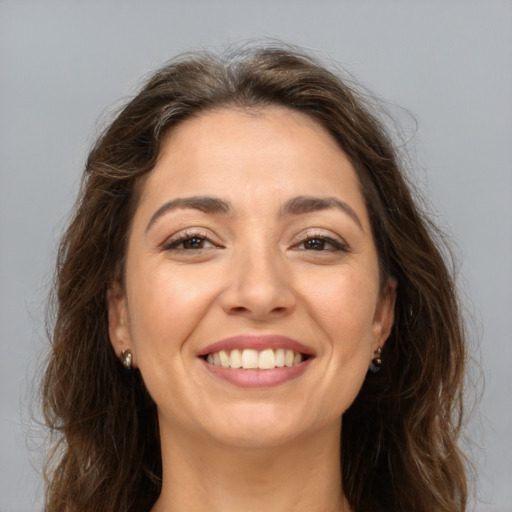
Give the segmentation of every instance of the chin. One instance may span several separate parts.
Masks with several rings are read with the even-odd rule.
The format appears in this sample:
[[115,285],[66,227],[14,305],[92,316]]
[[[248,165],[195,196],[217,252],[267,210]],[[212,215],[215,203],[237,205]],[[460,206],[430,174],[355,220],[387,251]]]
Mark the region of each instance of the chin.
[[235,448],[246,449],[258,449],[273,448],[287,444],[293,441],[299,435],[294,431],[281,432],[269,431],[267,427],[259,428],[253,424],[251,428],[247,427],[235,428],[228,432],[219,433],[218,440],[224,444]]
[[303,415],[286,413],[281,410],[276,410],[276,407],[267,403],[265,407],[243,407],[242,411],[224,416],[227,421],[223,421],[215,425],[209,425],[209,433],[219,441],[225,444],[240,448],[270,448],[289,443],[309,430],[309,425],[304,424]]

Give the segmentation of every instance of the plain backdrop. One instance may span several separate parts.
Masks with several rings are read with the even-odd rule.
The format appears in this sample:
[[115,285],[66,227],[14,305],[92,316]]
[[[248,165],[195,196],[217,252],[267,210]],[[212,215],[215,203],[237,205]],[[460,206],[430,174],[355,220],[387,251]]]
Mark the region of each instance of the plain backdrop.
[[404,122],[404,131],[413,138],[408,146],[415,163],[414,173],[439,222],[450,233],[460,265],[460,279],[472,320],[473,351],[481,362],[486,384],[480,406],[469,426],[471,454],[477,467],[475,511],[504,512],[512,510],[512,339],[512,35],[512,1],[408,0],[332,0],[104,1],[0,0],[0,508],[0,512],[26,512],[41,509],[40,430],[29,418],[34,376],[44,347],[44,302],[58,239],[74,197],[87,151],[107,114],[135,91],[142,76],[178,52],[203,46],[219,46],[249,38],[265,36],[276,37],[308,48],[329,59],[334,59],[389,104],[390,111]]

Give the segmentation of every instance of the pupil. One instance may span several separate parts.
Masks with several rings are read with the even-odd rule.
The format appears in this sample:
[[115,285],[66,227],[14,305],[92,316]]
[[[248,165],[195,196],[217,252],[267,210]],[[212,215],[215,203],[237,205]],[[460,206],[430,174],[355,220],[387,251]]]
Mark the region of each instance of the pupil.
[[324,245],[324,241],[319,239],[313,239],[307,242],[307,248],[312,249],[317,249],[315,250],[322,249]]
[[202,244],[202,239],[198,238],[192,238],[184,242],[184,247],[187,248],[200,248],[200,247]]

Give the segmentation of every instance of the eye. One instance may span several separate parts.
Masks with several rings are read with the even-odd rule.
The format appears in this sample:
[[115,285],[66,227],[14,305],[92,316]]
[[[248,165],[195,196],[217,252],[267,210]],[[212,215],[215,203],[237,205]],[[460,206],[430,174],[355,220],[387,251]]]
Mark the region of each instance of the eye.
[[345,243],[340,240],[321,234],[310,234],[308,233],[299,243],[292,248],[295,250],[301,250],[316,251],[320,252],[324,251],[331,252],[339,251],[348,252],[348,248]]
[[206,249],[217,246],[210,241],[205,233],[193,232],[184,232],[172,237],[166,241],[162,247],[163,250],[174,250],[179,251]]

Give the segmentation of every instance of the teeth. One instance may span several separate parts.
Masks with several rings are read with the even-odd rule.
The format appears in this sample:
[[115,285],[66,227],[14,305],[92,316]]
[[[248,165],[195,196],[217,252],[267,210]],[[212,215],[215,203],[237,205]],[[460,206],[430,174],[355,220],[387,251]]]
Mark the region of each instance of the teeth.
[[285,366],[289,367],[293,366],[294,358],[294,353],[293,351],[288,349],[285,353]]
[[291,367],[300,364],[303,360],[302,354],[289,349],[280,348],[275,350],[270,348],[259,351],[252,349],[242,349],[244,350],[235,349],[230,352],[224,350],[208,355],[206,359],[209,364],[225,368],[262,369],[271,369],[283,367]]
[[250,349],[244,349],[242,352],[242,367],[245,369],[254,369],[258,368],[258,351]]
[[267,349],[259,352],[258,365],[259,369],[271,369],[275,368],[275,357],[273,349]]
[[226,367],[225,368],[230,366],[230,356],[226,353],[227,352],[223,350],[219,352],[219,354],[220,362],[222,367]]
[[283,367],[285,364],[285,350],[283,349],[277,349],[275,353],[275,365],[278,367]]
[[242,358],[241,351],[237,349],[231,351],[230,358],[230,367],[235,369],[243,367],[242,366]]

